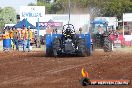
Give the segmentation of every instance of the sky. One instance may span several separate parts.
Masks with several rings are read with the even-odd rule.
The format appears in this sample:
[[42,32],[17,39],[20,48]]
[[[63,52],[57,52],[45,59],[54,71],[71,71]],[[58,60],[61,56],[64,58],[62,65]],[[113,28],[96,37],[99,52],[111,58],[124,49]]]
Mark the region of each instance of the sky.
[[16,12],[19,13],[19,7],[21,6],[25,6],[32,2],[35,3],[37,1],[35,0],[0,0],[0,7],[3,7],[1,8],[5,7],[10,6],[16,9]]

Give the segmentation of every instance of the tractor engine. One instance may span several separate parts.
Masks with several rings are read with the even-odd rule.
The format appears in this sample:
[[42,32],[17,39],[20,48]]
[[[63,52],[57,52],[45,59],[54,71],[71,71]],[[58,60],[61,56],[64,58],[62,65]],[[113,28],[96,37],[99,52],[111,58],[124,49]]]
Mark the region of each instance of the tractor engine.
[[64,41],[64,51],[67,52],[74,51],[75,53],[75,48],[73,42],[72,44],[72,39],[68,39]]

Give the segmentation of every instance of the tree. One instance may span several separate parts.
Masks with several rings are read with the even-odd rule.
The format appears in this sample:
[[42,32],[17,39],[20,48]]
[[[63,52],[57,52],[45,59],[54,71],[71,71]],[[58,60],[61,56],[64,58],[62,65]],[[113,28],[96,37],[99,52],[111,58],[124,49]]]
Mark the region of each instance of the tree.
[[3,19],[3,22],[6,24],[15,24],[16,22],[16,12],[14,8],[10,7],[7,7],[3,8],[0,14],[0,19]]
[[0,6],[0,12],[1,14],[2,9]]
[[115,0],[111,0],[105,4],[103,10],[102,9],[103,16],[117,16],[120,20],[122,17],[123,13],[132,12],[132,2],[129,1],[131,0],[117,0],[119,1]]
[[51,3],[49,3],[44,0],[37,0],[37,6],[45,6],[46,10],[46,12],[45,10],[46,14],[52,13],[51,12]]
[[53,0],[37,0],[37,2],[45,2],[49,3]]
[[52,1],[50,0],[44,0],[48,3],[50,3]]
[[55,13],[59,12],[63,10],[63,8],[62,4],[56,1],[57,2],[52,3],[51,8],[51,13]]
[[31,3],[28,4],[28,6],[36,6],[36,4],[35,4],[31,2]]
[[[93,18],[97,16],[117,16],[118,18],[122,18],[122,14],[128,12],[132,12],[132,1],[130,0],[70,0],[71,2],[71,13],[89,13],[92,17]],[[67,9],[69,9],[68,4],[68,0],[55,0],[53,1],[55,2],[51,3],[50,4],[51,0],[37,0],[37,5],[40,6],[45,6],[46,8],[46,13],[68,13],[69,10]]]

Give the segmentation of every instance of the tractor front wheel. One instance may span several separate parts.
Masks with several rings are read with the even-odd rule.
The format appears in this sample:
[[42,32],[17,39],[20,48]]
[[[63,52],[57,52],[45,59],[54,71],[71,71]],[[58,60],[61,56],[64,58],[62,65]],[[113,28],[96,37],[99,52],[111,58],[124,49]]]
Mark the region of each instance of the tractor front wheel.
[[58,52],[60,48],[60,39],[59,38],[55,38],[53,41],[53,46],[52,44],[53,48],[53,54],[56,58],[57,57],[59,53]]

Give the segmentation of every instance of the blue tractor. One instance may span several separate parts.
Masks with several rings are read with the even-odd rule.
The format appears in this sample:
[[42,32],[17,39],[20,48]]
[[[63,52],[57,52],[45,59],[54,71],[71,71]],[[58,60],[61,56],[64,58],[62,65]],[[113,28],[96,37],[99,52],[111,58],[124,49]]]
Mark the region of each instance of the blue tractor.
[[92,30],[91,35],[92,37],[93,47],[97,49],[97,48],[105,50],[103,51],[105,52],[109,52],[113,51],[113,46],[111,36],[112,36],[112,32],[111,32],[107,29],[108,27],[108,22],[104,20],[100,20],[102,19],[98,20],[94,20],[92,23]]
[[67,24],[65,25],[64,25],[62,30],[62,34],[46,34],[46,56],[53,56],[55,57],[63,55],[69,55],[84,56],[90,56],[91,54],[91,40],[89,32],[88,34],[76,34],[74,27],[72,24]]

